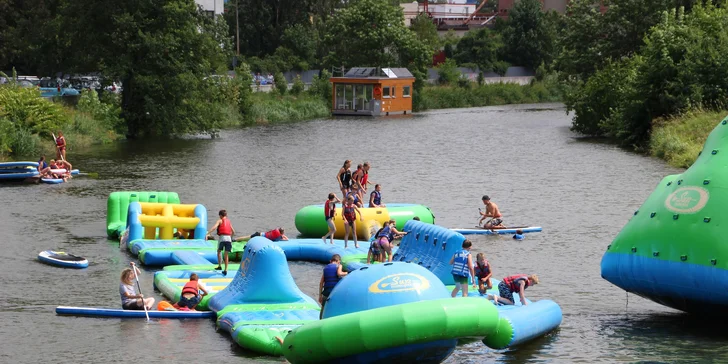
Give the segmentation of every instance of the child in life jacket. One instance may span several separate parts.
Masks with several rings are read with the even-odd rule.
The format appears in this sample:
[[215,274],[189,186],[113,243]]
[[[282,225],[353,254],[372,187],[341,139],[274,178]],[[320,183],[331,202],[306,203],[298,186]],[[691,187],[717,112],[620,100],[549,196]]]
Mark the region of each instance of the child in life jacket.
[[344,239],[345,247],[346,249],[348,246],[348,240],[349,236],[353,233],[353,237],[355,248],[359,248],[356,230],[356,219],[357,213],[359,216],[359,220],[363,222],[363,218],[358,208],[354,203],[354,198],[350,195],[342,208],[343,211],[345,231]]
[[258,236],[263,236],[272,241],[282,241],[280,240],[286,241],[290,239],[284,234],[284,228],[277,228],[268,231],[264,233],[256,232],[248,236],[240,237],[234,240],[237,242],[246,241]]
[[334,288],[342,278],[349,273],[344,272],[341,263],[341,258],[339,254],[334,254],[331,259],[330,263],[323,268],[323,273],[320,281],[319,290],[320,293],[319,298],[319,302],[321,305],[320,318],[321,320],[326,301]]
[[474,269],[476,278],[478,283],[478,290],[480,295],[484,295],[488,289],[492,289],[492,284],[490,279],[492,275],[492,271],[489,262],[485,259],[485,255],[482,253],[478,253],[476,257],[476,265]]
[[341,201],[334,193],[330,193],[327,199],[324,204],[324,212],[326,221],[328,225],[329,230],[327,234],[322,237],[323,242],[326,243],[326,239],[330,236],[330,243],[334,245],[334,235],[336,231],[336,227],[334,221],[336,207],[336,203]]
[[[195,272],[190,275],[190,280],[185,284],[182,290],[179,302],[177,304],[181,310],[194,310],[201,301],[203,297],[207,295],[208,293],[203,286],[199,284],[198,280],[198,276]],[[199,293],[200,289],[203,293],[200,295]]]
[[222,253],[224,249],[224,259],[225,267],[221,274],[227,275],[228,264],[229,260],[229,254],[232,249],[232,237],[235,233],[235,231],[231,224],[230,220],[228,219],[226,210],[219,210],[219,219],[207,233],[208,236],[214,231],[216,231],[218,236],[218,250],[217,248],[218,266],[214,269],[218,270],[222,269],[221,265],[222,259]]
[[455,287],[450,295],[454,298],[460,289],[462,289],[462,297],[468,297],[468,282],[470,277],[473,277],[473,283],[475,286],[475,274],[472,261],[472,257],[470,253],[472,243],[466,239],[462,244],[462,249],[456,252],[451,259],[449,264],[452,265],[451,273],[455,282]]
[[514,292],[519,294],[521,305],[528,305],[524,293],[525,289],[539,283],[539,277],[535,274],[528,275],[524,274],[518,274],[503,278],[503,279],[498,286],[500,296],[496,295],[489,295],[488,298],[494,300],[496,304],[501,303],[508,305],[514,305],[515,301],[513,296]]

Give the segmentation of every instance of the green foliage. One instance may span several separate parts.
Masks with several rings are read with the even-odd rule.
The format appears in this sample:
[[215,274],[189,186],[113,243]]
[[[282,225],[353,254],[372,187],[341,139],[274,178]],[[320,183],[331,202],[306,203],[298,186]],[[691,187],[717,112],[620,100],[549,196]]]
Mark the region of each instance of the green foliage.
[[76,106],[77,110],[83,113],[90,114],[95,121],[100,121],[111,130],[119,130],[123,129],[123,121],[120,116],[121,112],[118,98],[114,95],[107,98],[106,102],[102,102],[97,93],[94,89],[85,89],[83,90]]
[[482,86],[472,87],[472,83],[468,82],[469,86],[465,88],[448,86],[424,87],[420,94],[421,100],[413,104],[417,111],[429,109],[459,108],[509,104],[526,103],[550,102],[561,101],[561,91],[556,83],[546,82],[537,82],[523,86],[511,83],[504,83],[486,84]]
[[413,19],[411,21],[410,29],[416,34],[418,39],[426,45],[431,48],[433,52],[437,51],[441,48],[442,43],[438,34],[437,27],[426,13],[421,13]]
[[553,51],[553,44],[556,37],[556,29],[547,25],[546,15],[542,10],[541,0],[521,0],[516,3],[509,13],[509,17],[507,25],[503,31],[503,38],[505,59],[516,65],[534,69],[542,63],[550,63]]
[[214,133],[222,121],[223,116],[215,104],[206,102],[209,95],[208,84],[202,79],[223,69],[224,53],[214,31],[200,31],[216,27],[199,12],[196,3],[188,0],[131,0],[109,5],[103,0],[91,0],[82,2],[63,0],[64,4],[61,11],[63,21],[61,35],[68,46],[69,64],[79,71],[100,71],[105,75],[114,79],[121,79],[123,86],[121,106],[122,116],[127,124],[127,135],[131,137],[154,136],[169,136],[193,133]]
[[305,85],[302,80],[300,76],[301,75],[297,75],[295,79],[291,88],[290,93],[295,96],[297,96],[301,94],[304,90],[305,89]]
[[657,120],[654,124],[654,128],[650,141],[650,153],[654,156],[664,159],[672,166],[680,168],[688,168],[697,158],[709,134],[715,127],[716,123],[727,115],[728,111],[724,110],[713,112],[697,110],[665,120]]
[[584,82],[578,82],[567,98],[567,108],[575,112],[573,129],[589,135],[603,135],[616,138],[621,144],[641,149],[649,140],[653,119],[681,114],[697,107],[709,109],[721,109],[728,106],[728,64],[721,59],[728,51],[728,10],[721,7],[696,5],[691,13],[685,14],[681,11],[664,11],[660,22],[652,28],[645,38],[643,47],[632,57],[608,63]]
[[250,113],[252,108],[252,96],[253,92],[251,89],[251,85],[253,81],[253,77],[250,68],[247,64],[243,63],[238,66],[235,72],[236,73],[235,82],[235,86],[237,90],[237,103],[236,101],[237,108],[243,120],[248,121],[251,119]]
[[14,124],[16,130],[26,130],[33,134],[39,134],[48,136],[68,123],[69,121],[61,106],[50,101],[40,97],[40,91],[36,88],[24,88],[12,85],[0,86],[0,117]]
[[438,72],[438,83],[442,85],[450,85],[455,84],[461,75],[460,71],[457,68],[457,64],[453,59],[448,59],[436,68]]
[[277,92],[281,95],[285,95],[288,90],[288,83],[284,76],[282,72],[278,72],[274,74],[274,85]]
[[256,93],[254,96],[254,102],[251,111],[251,121],[258,124],[291,122],[319,118],[324,118],[330,116],[330,100],[326,101],[316,96],[281,96],[276,93]]
[[481,28],[476,31],[472,31],[463,36],[457,44],[457,48],[454,52],[454,58],[460,64],[470,63],[475,64],[483,71],[490,71],[496,69],[496,65],[499,61],[498,56],[500,49],[504,46],[499,34],[487,28]]
[[325,66],[334,66],[357,67],[370,66],[375,67],[398,66],[410,68],[426,68],[431,62],[432,49],[418,39],[416,35],[404,26],[402,9],[391,5],[385,0],[359,0],[342,9],[327,23],[324,38],[325,45],[329,47],[329,52],[324,61]]
[[322,70],[319,75],[315,76],[312,81],[311,85],[309,87],[309,93],[323,99],[327,102],[331,102],[332,96],[332,86],[330,80],[331,74],[326,70]]

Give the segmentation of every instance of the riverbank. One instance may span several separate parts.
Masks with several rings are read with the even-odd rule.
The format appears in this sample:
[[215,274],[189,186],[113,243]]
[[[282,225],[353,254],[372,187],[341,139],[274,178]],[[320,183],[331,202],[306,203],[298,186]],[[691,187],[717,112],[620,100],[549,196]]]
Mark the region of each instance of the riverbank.
[[716,111],[708,111],[696,110],[670,119],[653,121],[653,128],[650,138],[650,154],[664,160],[672,166],[680,168],[688,168],[697,158],[699,153],[702,149],[707,137],[720,121],[728,115],[728,110]]
[[119,132],[122,123],[117,99],[115,95],[105,101],[101,101],[95,91],[84,91],[75,106],[68,106],[41,97],[39,89],[8,85],[0,87],[0,160],[6,160],[12,157],[36,158],[43,153],[50,158],[55,158],[55,145],[52,134],[63,131],[70,153],[73,149],[86,148],[95,144],[109,143],[123,137]]
[[251,95],[251,101],[250,116],[248,120],[252,125],[274,123],[292,122],[322,118],[330,117],[330,103],[325,100],[320,96],[303,93],[299,95],[281,95],[275,92],[268,93],[258,92]]

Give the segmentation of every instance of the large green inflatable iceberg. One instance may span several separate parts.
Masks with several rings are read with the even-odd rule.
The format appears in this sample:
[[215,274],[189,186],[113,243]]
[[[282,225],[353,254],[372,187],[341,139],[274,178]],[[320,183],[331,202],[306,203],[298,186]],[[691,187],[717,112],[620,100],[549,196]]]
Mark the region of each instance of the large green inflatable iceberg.
[[710,134],[696,162],[682,174],[665,177],[610,245],[601,262],[601,273],[603,278],[627,291],[679,310],[700,314],[724,315],[728,306],[728,216],[728,116]]

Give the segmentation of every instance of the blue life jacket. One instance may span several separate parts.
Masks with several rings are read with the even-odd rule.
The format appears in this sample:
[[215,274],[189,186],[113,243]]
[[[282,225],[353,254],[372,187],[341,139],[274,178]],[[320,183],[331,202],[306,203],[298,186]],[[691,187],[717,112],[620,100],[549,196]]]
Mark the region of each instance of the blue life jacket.
[[[44,161],[43,160],[41,167],[41,169],[44,169],[48,167],[48,164]],[[40,159],[38,162],[41,163]]]
[[451,274],[462,277],[470,277],[470,268],[468,265],[468,258],[470,255],[470,251],[462,249],[455,253],[455,258],[453,264],[452,271],[451,269]]
[[518,240],[522,240],[524,239],[524,235],[520,234],[514,234],[513,237],[513,239]]
[[374,204],[379,205],[381,204],[381,192],[375,190],[375,191],[372,192],[373,197],[374,196],[373,200]]
[[339,282],[340,278],[337,273],[338,269],[338,265],[334,263],[330,263],[324,267],[323,271],[324,279],[324,288],[333,288]]
[[386,226],[381,229],[380,230],[377,235],[377,237],[389,237],[391,232],[391,230],[390,226]]

